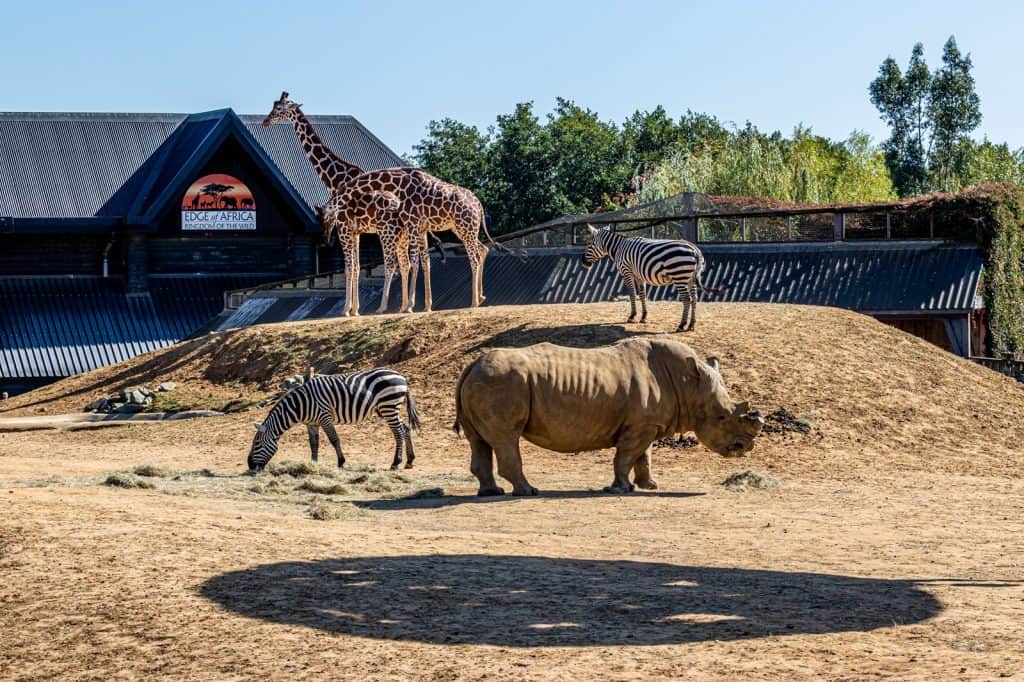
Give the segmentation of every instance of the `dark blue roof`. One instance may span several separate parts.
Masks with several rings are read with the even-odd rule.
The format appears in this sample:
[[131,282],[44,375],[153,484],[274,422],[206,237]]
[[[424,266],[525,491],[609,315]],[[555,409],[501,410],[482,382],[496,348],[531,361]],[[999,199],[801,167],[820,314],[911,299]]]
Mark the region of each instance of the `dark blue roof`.
[[[148,178],[154,187],[168,184],[187,156],[170,158],[178,150],[196,150],[222,120],[230,117],[267,156],[309,208],[327,198],[327,190],[315,174],[290,125],[260,126],[263,116],[237,116],[229,109],[201,114],[73,113],[0,113],[0,217],[27,218],[88,218],[98,215],[126,215]],[[370,169],[403,165],[403,160],[350,116],[310,116],[311,120],[327,143],[346,159]],[[118,192],[128,181],[135,183]],[[150,171],[160,168],[157,176]]]
[[125,360],[140,354],[172,344],[190,335],[222,310],[224,290],[259,284],[268,278],[228,276],[180,277],[149,277],[150,295],[128,296],[118,278],[76,277],[0,277],[0,379],[68,376]]

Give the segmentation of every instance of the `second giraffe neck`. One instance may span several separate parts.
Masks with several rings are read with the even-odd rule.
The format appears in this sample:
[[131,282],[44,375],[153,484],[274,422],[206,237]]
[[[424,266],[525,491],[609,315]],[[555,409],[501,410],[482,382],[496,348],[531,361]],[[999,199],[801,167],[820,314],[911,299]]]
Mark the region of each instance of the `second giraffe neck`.
[[296,111],[291,119],[303,149],[320,178],[333,194],[339,190],[350,181],[364,172],[362,168],[356,164],[348,162],[336,154],[329,148],[316,131],[311,123],[301,111]]

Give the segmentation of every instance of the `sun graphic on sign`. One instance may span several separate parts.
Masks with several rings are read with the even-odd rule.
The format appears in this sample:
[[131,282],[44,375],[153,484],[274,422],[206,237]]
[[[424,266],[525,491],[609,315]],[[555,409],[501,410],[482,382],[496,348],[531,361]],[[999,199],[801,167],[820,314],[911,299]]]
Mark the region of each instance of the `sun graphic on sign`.
[[188,189],[183,197],[182,210],[186,211],[209,210],[255,210],[256,206],[253,195],[247,186],[235,177],[225,174],[214,173],[206,175],[195,181]]

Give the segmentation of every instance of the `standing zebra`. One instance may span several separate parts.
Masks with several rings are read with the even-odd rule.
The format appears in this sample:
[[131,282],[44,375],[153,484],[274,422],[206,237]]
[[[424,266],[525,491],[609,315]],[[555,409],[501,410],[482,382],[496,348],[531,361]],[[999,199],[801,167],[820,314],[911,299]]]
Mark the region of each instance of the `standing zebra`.
[[587,270],[603,257],[608,256],[623,279],[629,291],[631,312],[627,322],[634,322],[636,315],[636,297],[639,292],[642,310],[641,324],[647,321],[646,288],[648,284],[655,286],[675,284],[679,299],[683,304],[683,312],[680,324],[676,331],[693,331],[696,321],[696,289],[709,293],[720,293],[720,290],[705,287],[700,278],[705,265],[703,254],[695,244],[684,240],[655,240],[637,237],[626,238],[605,228],[597,229],[588,224],[593,240],[587,247],[582,257],[582,266]]
[[361,422],[373,411],[387,422],[394,435],[396,446],[391,469],[397,469],[402,460],[403,442],[409,447],[406,468],[412,468],[415,455],[410,429],[401,418],[400,409],[404,401],[411,427],[419,430],[420,423],[407,381],[401,374],[384,367],[345,374],[312,376],[303,384],[289,391],[274,406],[263,423],[254,423],[256,431],[248,458],[250,473],[256,473],[263,469],[276,452],[280,436],[298,422],[307,426],[313,462],[317,460],[319,441],[319,428],[323,428],[337,455],[338,466],[343,467],[345,460],[334,423],[350,424]]

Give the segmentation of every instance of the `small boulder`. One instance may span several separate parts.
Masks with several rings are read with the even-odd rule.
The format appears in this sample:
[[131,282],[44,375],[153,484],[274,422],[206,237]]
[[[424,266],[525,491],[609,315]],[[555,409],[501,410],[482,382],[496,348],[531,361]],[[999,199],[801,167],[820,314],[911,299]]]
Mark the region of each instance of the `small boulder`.
[[103,412],[107,410],[109,406],[109,399],[102,397],[91,402],[85,406],[84,411],[91,412]]
[[154,391],[153,391],[147,387],[143,386],[138,389],[141,394],[146,397],[150,397],[154,395]]
[[157,392],[166,392],[174,390],[176,387],[176,383],[172,381],[161,382],[157,387]]
[[143,404],[133,403],[128,403],[126,404],[122,404],[112,411],[123,414],[134,414],[143,411],[145,408]]
[[290,390],[304,384],[305,378],[300,375],[296,375],[286,378],[282,383],[282,388],[285,390]]

